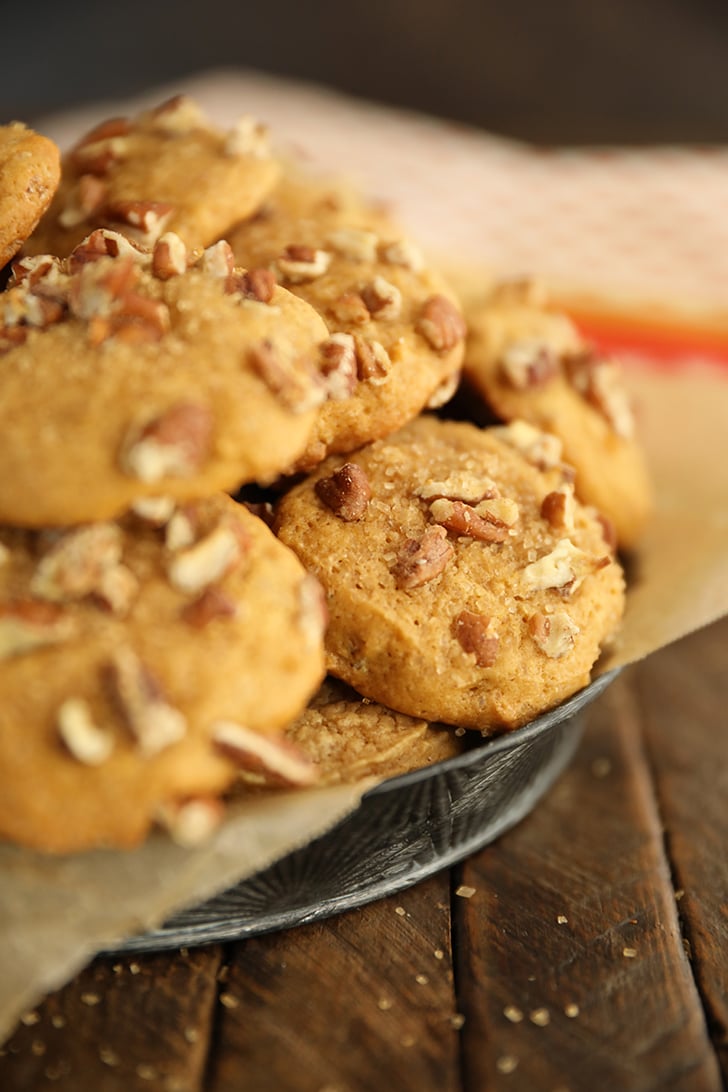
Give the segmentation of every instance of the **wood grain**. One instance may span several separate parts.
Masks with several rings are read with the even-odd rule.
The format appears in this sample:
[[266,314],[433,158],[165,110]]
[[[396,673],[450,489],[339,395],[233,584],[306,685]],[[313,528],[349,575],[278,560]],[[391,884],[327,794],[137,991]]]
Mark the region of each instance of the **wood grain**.
[[214,1059],[209,1072],[209,1092],[239,1092],[243,1073],[245,1092],[379,1092],[383,1087],[403,1092],[452,1092],[459,1087],[456,1013],[450,955],[449,883],[446,872],[402,893],[341,916],[287,932],[248,940],[233,947],[226,981],[227,1005],[219,1014]]
[[622,677],[606,693],[590,715],[589,728],[577,758],[549,796],[522,825],[463,865],[462,879],[476,894],[460,903],[455,922],[459,958],[456,971],[466,1022],[462,1031],[466,1090],[618,1089],[622,1092],[718,1092],[722,1084],[689,964],[684,951],[659,820],[629,681]]
[[635,677],[643,714],[645,737],[675,882],[681,895],[678,906],[696,980],[705,1005],[710,1033],[719,1055],[724,1079],[728,1083],[728,866],[728,617],[720,622],[664,650],[658,657],[648,659]]
[[201,1091],[221,957],[219,945],[203,949],[112,959],[98,959],[72,982],[49,998],[23,1022],[4,1048],[4,1056],[0,1058],[0,1087],[5,1092],[25,1092],[46,1088],[64,1092],[194,1092]]

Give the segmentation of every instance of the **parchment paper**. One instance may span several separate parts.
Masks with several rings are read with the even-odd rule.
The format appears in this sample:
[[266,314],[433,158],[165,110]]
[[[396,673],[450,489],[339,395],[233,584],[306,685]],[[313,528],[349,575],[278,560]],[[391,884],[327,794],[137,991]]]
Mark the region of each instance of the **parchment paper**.
[[[184,907],[200,902],[321,834],[357,806],[366,784],[278,794],[238,806],[206,847],[185,851],[159,834],[135,852],[96,852],[56,859],[5,845],[0,848],[0,1041],[24,1011],[76,973],[99,950],[110,947],[132,933],[154,927]],[[266,77],[225,73],[203,76],[168,88],[154,89],[132,104],[104,103],[89,111],[35,125],[64,146],[98,119],[187,89],[223,125],[245,112],[264,118],[283,141],[298,142],[312,161],[348,176],[407,212],[408,226],[430,251],[445,253],[454,267],[461,258],[473,275],[473,239],[483,238],[487,255],[487,198],[509,143],[341,98],[319,89],[298,88]],[[667,371],[631,361],[627,374],[637,402],[641,430],[656,486],[656,514],[636,557],[625,622],[617,645],[604,667],[633,662],[728,612],[728,371],[695,358],[682,361]],[[713,267],[690,270],[692,298],[712,308],[717,296]],[[640,287],[645,298],[661,296],[664,306],[680,306],[679,289],[649,275],[649,262]],[[532,167],[524,150],[508,160],[511,190],[531,185]],[[607,224],[601,277],[617,276],[619,254],[609,263],[609,228]],[[483,263],[483,284],[495,269],[507,274],[519,271],[504,260]],[[578,246],[567,272],[572,284],[581,284]],[[549,276],[548,261],[540,268],[537,245],[529,271]],[[506,225],[500,224],[501,248],[508,255]],[[513,222],[514,253],[522,223]],[[604,200],[597,195],[581,192],[581,201]],[[475,196],[485,203],[479,225]],[[532,220],[529,230],[538,237],[539,222]],[[728,194],[728,155],[725,161],[725,185]]]

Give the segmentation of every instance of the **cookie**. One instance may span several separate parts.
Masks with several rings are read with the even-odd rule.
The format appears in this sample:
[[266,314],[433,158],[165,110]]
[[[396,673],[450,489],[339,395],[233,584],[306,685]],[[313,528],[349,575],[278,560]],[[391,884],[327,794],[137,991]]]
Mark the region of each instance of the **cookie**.
[[[284,732],[284,738],[315,766],[318,785],[350,783],[366,778],[389,778],[442,761],[464,752],[465,744],[452,727],[437,725],[396,712],[362,697],[340,681],[332,677],[326,680],[308,706]],[[244,785],[274,786],[277,782],[273,773],[251,773],[245,770],[242,775]]]
[[190,249],[202,249],[221,238],[232,223],[255,210],[279,175],[278,161],[270,154],[265,128],[248,116],[226,132],[212,125],[192,98],[178,96],[134,118],[107,119],[80,139],[63,158],[62,180],[49,211],[24,249],[27,254],[51,253],[65,258],[94,228],[107,227],[126,235],[149,249],[166,230],[179,234]]
[[293,555],[260,520],[226,496],[218,495],[190,506],[162,509],[142,505],[136,515],[57,532],[0,528],[0,777],[0,837],[50,852],[138,844],[156,819],[165,823],[184,841],[220,813],[217,797],[236,777],[239,768],[263,765],[281,770],[291,781],[308,782],[314,774],[306,762],[289,757],[277,734],[298,713],[323,678],[323,608],[321,592]]
[[624,609],[624,578],[595,512],[575,501],[568,469],[558,462],[558,441],[524,424],[482,431],[470,423],[443,421],[425,414],[395,435],[367,446],[349,460],[333,456],[279,501],[274,528],[325,588],[329,615],[326,639],[328,669],[364,695],[411,716],[491,732],[521,725],[586,685],[602,644],[615,632]]
[[303,450],[325,390],[313,363],[326,330],[321,318],[303,301],[275,285],[267,272],[234,270],[229,249],[223,242],[207,249],[195,267],[187,269],[185,247],[177,235],[165,233],[150,255],[138,251],[121,235],[98,229],[63,262],[40,255],[15,262],[13,286],[0,297],[0,350],[4,383],[0,414],[3,448],[0,482],[0,522],[29,526],[60,525],[114,517],[140,496],[165,494],[181,500],[235,487],[247,480],[273,478]]
[[0,269],[17,253],[50,204],[60,179],[60,152],[51,140],[17,122],[0,127]]
[[500,285],[486,300],[468,310],[468,338],[464,374],[499,418],[508,421],[519,418],[556,435],[562,441],[564,457],[576,470],[575,489],[581,500],[598,508],[613,523],[620,546],[631,547],[637,542],[652,509],[652,492],[648,470],[636,431],[634,416],[618,363],[590,347],[567,316],[548,308],[545,293],[539,286],[527,281]]
[[289,171],[258,214],[232,231],[228,237],[238,263],[271,269],[281,284],[313,306],[323,316],[331,336],[322,348],[322,369],[329,374],[330,399],[321,407],[306,451],[294,469],[308,470],[329,453],[347,452],[396,430],[427,406],[444,401],[455,389],[463,354],[465,328],[456,299],[442,278],[426,265],[417,248],[406,239],[381,209],[369,204],[342,184],[322,182]]

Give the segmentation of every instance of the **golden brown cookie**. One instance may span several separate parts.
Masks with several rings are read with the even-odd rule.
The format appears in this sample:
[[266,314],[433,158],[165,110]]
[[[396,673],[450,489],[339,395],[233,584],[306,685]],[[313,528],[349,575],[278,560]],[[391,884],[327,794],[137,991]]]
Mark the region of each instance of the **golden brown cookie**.
[[196,103],[187,96],[179,96],[136,117],[108,119],[86,134],[63,158],[62,180],[50,209],[25,247],[25,253],[67,256],[94,228],[107,227],[123,233],[145,247],[151,247],[164,231],[179,233],[190,249],[201,249],[220,239],[232,223],[254,211],[276,180],[280,167],[269,151],[265,129],[250,117],[243,117],[237,126],[226,132],[211,124]]
[[34,229],[49,205],[58,185],[60,174],[60,153],[53,141],[16,122],[0,127],[0,269],[14,256]]
[[[310,760],[317,771],[317,784],[351,783],[366,778],[389,778],[442,761],[464,752],[464,741],[452,727],[432,724],[394,711],[362,697],[338,679],[327,678],[307,707],[284,732],[284,739]],[[253,774],[245,770],[241,776],[245,785],[274,786],[277,782],[273,772]]]
[[325,319],[330,335],[322,350],[322,367],[329,377],[330,398],[321,408],[305,455],[298,462],[296,469],[310,469],[328,453],[351,451],[371,440],[395,431],[429,404],[440,404],[454,391],[463,355],[465,328],[456,299],[442,278],[426,265],[420,253],[383,212],[341,184],[314,180],[293,172],[285,175],[259,214],[232,231],[229,239],[238,263],[272,269],[280,283],[314,307]]
[[326,637],[329,670],[370,698],[415,717],[489,731],[519,726],[587,684],[601,645],[616,631],[624,606],[624,574],[604,538],[602,524],[594,512],[575,501],[569,475],[556,460],[552,438],[541,433],[541,446],[532,445],[530,463],[519,448],[524,437],[512,428],[481,430],[470,424],[422,416],[391,437],[360,450],[349,462],[340,456],[331,458],[279,501],[275,528],[325,588],[330,619]]
[[131,846],[141,840],[155,819],[167,824],[184,841],[202,832],[221,809],[216,797],[234,780],[240,767],[280,766],[291,781],[307,782],[313,773],[303,760],[289,759],[277,732],[299,713],[323,676],[323,606],[320,590],[295,558],[258,519],[224,495],[218,495],[192,505],[164,511],[141,506],[140,514],[57,532],[0,529],[0,837],[55,853],[98,846]]
[[326,329],[320,317],[304,302],[276,285],[266,272],[233,270],[231,252],[224,242],[207,249],[195,267],[187,270],[185,246],[177,236],[165,233],[149,256],[136,250],[122,236],[99,230],[62,262],[41,256],[16,261],[13,287],[0,296],[0,351],[3,373],[0,427],[3,437],[3,471],[0,477],[0,521],[25,526],[61,525],[115,516],[139,496],[164,494],[184,499],[234,487],[247,480],[273,478],[303,450],[325,389],[313,363]]
[[634,546],[650,514],[652,492],[646,464],[636,433],[634,416],[618,364],[589,347],[567,315],[548,309],[545,293],[538,285],[525,281],[499,285],[485,301],[469,309],[465,375],[499,418],[508,421],[519,418],[553,434],[562,441],[564,459],[576,469],[575,489],[581,501],[596,506],[613,524],[620,546]]

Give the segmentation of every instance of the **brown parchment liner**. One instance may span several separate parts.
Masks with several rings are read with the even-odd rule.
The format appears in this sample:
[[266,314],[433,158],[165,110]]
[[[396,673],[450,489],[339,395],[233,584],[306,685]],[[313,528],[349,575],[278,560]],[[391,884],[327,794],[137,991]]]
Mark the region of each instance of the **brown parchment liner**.
[[[73,976],[100,950],[114,947],[123,937],[158,926],[175,912],[206,899],[325,832],[357,807],[362,794],[373,782],[291,792],[238,804],[207,846],[183,850],[159,833],[132,852],[98,851],[58,858],[4,845],[0,849],[0,1041],[10,1033],[22,1013]],[[656,489],[656,510],[634,561],[626,615],[619,639],[599,670],[633,662],[728,613],[728,371],[696,361],[689,366],[662,372],[634,366],[627,372]]]

